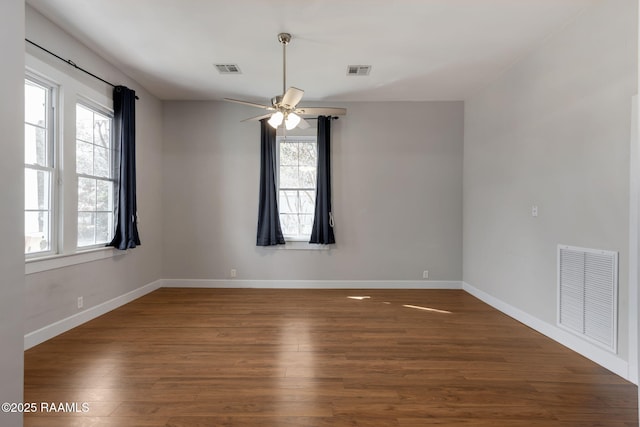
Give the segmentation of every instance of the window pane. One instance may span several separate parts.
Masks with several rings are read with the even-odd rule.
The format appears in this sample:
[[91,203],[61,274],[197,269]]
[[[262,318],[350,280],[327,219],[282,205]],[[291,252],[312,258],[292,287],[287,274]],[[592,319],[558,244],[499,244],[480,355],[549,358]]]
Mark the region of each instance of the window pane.
[[93,120],[93,112],[87,108],[80,104],[76,104],[76,139],[88,142],[93,144],[93,129],[94,125]]
[[310,236],[312,232],[314,218],[313,214],[310,215],[306,214],[302,214],[299,216],[300,224],[300,234],[302,235],[306,235]]
[[32,211],[27,211],[25,214],[25,254],[47,251],[51,249],[50,242],[50,222],[49,213],[45,211],[36,212]]
[[100,212],[96,214],[96,238],[95,243],[98,244],[104,243],[108,243],[111,239],[110,239],[113,221],[113,214],[109,213]]
[[300,208],[299,212],[305,214],[309,214],[313,215],[315,212],[315,203],[316,189],[312,190],[303,190],[299,192],[300,202]]
[[97,180],[96,195],[96,211],[106,211],[110,212],[113,211],[113,183],[110,181],[101,180]]
[[98,112],[94,111],[90,108],[77,103],[76,108],[76,173],[108,178],[113,177],[112,164],[112,147],[111,134],[112,118]]
[[33,165],[33,164],[47,167],[48,163],[46,133],[46,129],[34,126],[29,124],[25,124],[25,163]]
[[78,211],[96,211],[96,180],[88,178],[78,178]]
[[108,148],[111,146],[110,135],[110,125],[111,119],[95,112],[94,135],[94,143],[98,146]]
[[299,169],[299,186],[302,188],[311,188],[316,189],[316,178],[317,172],[315,166],[311,167],[312,166],[301,166]]
[[280,142],[280,165],[291,166],[298,166],[298,144],[296,143]]
[[280,166],[280,175],[279,188],[298,188],[300,185],[298,174],[298,166]]
[[27,80],[25,83],[25,122],[33,124],[42,127],[46,127],[47,125],[46,121],[47,89],[32,82]]
[[25,168],[25,192],[24,196],[25,200],[25,210],[49,210],[50,204],[50,197],[51,173],[47,171],[43,171]]
[[281,214],[280,216],[282,231],[285,236],[297,236],[299,231],[298,214]]
[[95,244],[95,213],[79,212],[78,215],[78,228],[77,245],[78,247],[87,246]]
[[280,213],[297,213],[299,204],[298,195],[298,191],[285,191],[281,190],[278,207]]
[[298,143],[299,161],[300,166],[310,166],[317,167],[317,152],[315,143]]
[[93,175],[93,145],[85,142],[80,141],[76,141],[76,173],[81,174]]
[[109,178],[111,175],[110,171],[109,152],[111,150],[97,146],[94,146],[94,176]]

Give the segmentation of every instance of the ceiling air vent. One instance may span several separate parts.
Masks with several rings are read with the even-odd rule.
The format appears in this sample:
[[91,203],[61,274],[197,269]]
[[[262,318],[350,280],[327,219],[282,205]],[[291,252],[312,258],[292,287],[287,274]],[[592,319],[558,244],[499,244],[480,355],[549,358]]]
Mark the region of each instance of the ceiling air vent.
[[216,68],[220,74],[241,74],[241,72],[237,64],[214,64]]
[[347,75],[350,76],[368,76],[371,70],[371,66],[369,65],[349,65],[347,69]]

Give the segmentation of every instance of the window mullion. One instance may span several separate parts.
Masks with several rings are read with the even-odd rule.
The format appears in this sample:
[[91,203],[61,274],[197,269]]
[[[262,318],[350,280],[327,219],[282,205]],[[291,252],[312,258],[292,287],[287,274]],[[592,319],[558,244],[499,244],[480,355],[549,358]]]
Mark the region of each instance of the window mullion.
[[35,164],[25,164],[25,168],[34,170],[39,171],[47,172],[52,173],[54,172],[55,168],[51,167],[48,167]]

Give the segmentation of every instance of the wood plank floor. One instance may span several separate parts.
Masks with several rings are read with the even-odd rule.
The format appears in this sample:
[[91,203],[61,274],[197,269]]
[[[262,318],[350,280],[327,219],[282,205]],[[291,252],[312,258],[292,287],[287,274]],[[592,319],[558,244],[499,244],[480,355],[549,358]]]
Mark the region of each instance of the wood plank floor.
[[[25,414],[25,427],[145,427],[156,426],[177,427],[248,426],[274,427],[331,426],[390,427],[449,426],[564,426],[638,426],[637,387],[493,309],[463,291],[344,290],[161,289],[25,352],[25,402],[77,402],[79,412]],[[82,412],[82,402],[88,403],[88,411]],[[361,300],[348,297],[369,296]]]

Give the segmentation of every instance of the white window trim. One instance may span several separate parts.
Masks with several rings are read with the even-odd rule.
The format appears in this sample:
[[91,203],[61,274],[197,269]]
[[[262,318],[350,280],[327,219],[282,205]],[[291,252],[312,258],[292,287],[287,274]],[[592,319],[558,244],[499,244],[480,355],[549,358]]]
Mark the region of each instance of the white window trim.
[[124,255],[128,252],[109,247],[102,247],[89,249],[68,254],[60,254],[32,259],[27,259],[25,263],[25,273],[27,275],[84,263],[110,258],[117,256]]
[[314,244],[308,243],[308,241],[296,240],[284,240],[287,242],[283,245],[279,245],[273,246],[277,249],[284,250],[312,250],[327,251],[332,249],[332,245]]
[[[88,86],[60,69],[28,53],[25,53],[26,76],[32,75],[36,79],[42,79],[56,84],[58,89],[57,94],[57,121],[55,130],[57,139],[57,160],[62,165],[74,165],[73,167],[60,170],[55,183],[59,194],[57,203],[62,205],[56,207],[57,246],[57,253],[35,254],[25,255],[25,274],[32,274],[65,267],[124,255],[129,252],[99,245],[77,248],[77,218],[73,219],[74,215],[77,217],[77,186],[75,170],[75,148],[71,150],[69,145],[75,146],[75,106],[77,102],[112,111],[112,100],[111,87],[98,83],[94,86]],[[61,182],[65,189],[60,188]]]

